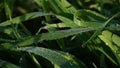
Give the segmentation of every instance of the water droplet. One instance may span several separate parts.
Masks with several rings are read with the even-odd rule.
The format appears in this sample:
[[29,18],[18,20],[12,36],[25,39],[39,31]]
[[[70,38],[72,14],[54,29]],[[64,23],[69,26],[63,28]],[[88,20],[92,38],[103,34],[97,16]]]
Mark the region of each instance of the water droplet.
[[108,45],[108,43],[105,44]]
[[69,62],[71,66],[73,65],[72,62]]

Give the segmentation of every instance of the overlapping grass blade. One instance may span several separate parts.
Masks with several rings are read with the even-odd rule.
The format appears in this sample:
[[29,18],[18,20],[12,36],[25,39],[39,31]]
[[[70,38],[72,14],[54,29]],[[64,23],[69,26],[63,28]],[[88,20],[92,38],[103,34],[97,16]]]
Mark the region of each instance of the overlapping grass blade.
[[[49,15],[54,15],[52,13],[48,13],[38,12],[31,12],[33,13],[28,13],[24,15],[20,16],[17,17],[12,19],[13,24],[19,24],[21,22],[33,19],[39,17]],[[11,25],[10,20],[7,20],[7,21],[0,23],[0,27]]]
[[[38,7],[42,7],[44,12],[49,12],[49,8],[50,9],[47,5],[48,5],[48,1],[44,0],[33,0],[40,6]],[[50,16],[45,16],[47,22],[51,22]]]
[[[113,58],[112,56],[107,53],[109,52],[106,52],[103,48],[97,47],[97,49],[105,55],[110,61],[116,65],[118,65],[118,61],[116,61],[116,57]],[[114,52],[110,52],[112,53]],[[113,55],[114,55],[115,54],[113,54]]]
[[[21,47],[23,48],[18,48],[18,50],[23,51],[29,52],[34,54],[37,55],[41,56],[46,59],[52,62],[52,63],[57,65],[61,68],[80,68],[78,67],[82,68],[85,68],[85,65],[83,63],[79,64],[68,54],[63,53],[65,54],[63,54],[57,51],[51,50],[46,48],[38,47]],[[80,66],[79,67],[79,65],[80,65]]]
[[113,34],[112,39],[113,42],[119,47],[120,47],[120,36]]
[[95,32],[90,38],[91,39],[89,39],[81,46],[85,47],[86,44],[93,39],[98,35],[99,35],[99,34],[107,25],[111,20],[120,15],[120,12],[117,13],[107,20],[100,28],[100,29]]
[[94,11],[88,10],[87,10],[81,9],[83,10],[79,10],[73,15],[80,20],[86,21],[84,20],[89,21],[91,20],[92,21],[106,21],[107,19],[108,18]]
[[79,26],[75,24],[73,20],[61,15],[56,15],[57,18],[63,22],[64,23],[60,23],[59,22],[58,27],[62,25],[65,27],[65,26],[68,27],[77,27]]
[[21,39],[19,38],[21,37],[17,31],[17,30],[14,25],[12,21],[13,21],[12,18],[12,9],[14,0],[5,0],[5,5],[6,13],[6,17],[7,15],[9,19],[11,24],[12,29],[14,34],[17,39]]
[[61,12],[69,13],[69,11],[67,11],[67,10],[62,4],[60,1],[61,0],[49,0],[50,5],[51,3],[52,9],[53,9],[57,12],[55,13],[63,13]]
[[70,11],[68,12],[74,14],[77,10],[73,5],[66,0],[61,0],[61,4],[65,6],[62,6],[68,10],[66,11]]
[[115,52],[119,49],[114,45],[112,39],[114,38],[112,36],[114,35],[109,31],[104,31],[103,30],[102,35],[99,35],[100,39],[104,41],[106,44],[107,45],[112,49],[110,50],[113,50]]
[[103,23],[106,19],[107,21],[107,18],[100,14],[93,11],[87,10],[78,10],[74,15],[74,23],[82,27],[99,27],[102,25],[102,21]]
[[[120,61],[119,50],[119,42],[117,41],[120,41],[120,37],[115,34],[111,33],[113,32],[108,31],[104,31],[103,30],[102,35],[99,35],[100,39],[104,42],[105,42],[106,45],[111,49],[118,60],[117,60],[119,63],[120,65]],[[115,46],[115,44],[116,44],[116,45]]]
[[36,36],[27,38],[21,42],[20,42],[16,45],[20,46],[24,46],[28,45],[39,42],[45,40],[54,40],[67,37],[73,35],[81,33],[95,30],[94,28],[75,28],[67,30],[62,30],[53,32],[45,33],[37,35]]
[[8,19],[10,16],[12,16],[12,12],[14,1],[15,0],[4,0],[5,2],[5,12]]

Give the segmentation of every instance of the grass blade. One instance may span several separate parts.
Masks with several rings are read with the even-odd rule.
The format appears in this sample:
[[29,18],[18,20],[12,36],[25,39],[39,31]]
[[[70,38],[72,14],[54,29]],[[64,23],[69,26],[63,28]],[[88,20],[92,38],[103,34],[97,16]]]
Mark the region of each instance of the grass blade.
[[[74,60],[73,59],[69,54],[64,54],[66,53],[63,54],[57,51],[52,50],[40,47],[23,47],[25,48],[20,48],[17,50],[26,51],[32,53],[36,55],[42,56],[43,57],[50,61],[54,64],[56,64],[61,68],[79,68],[79,63],[78,65],[77,62]],[[80,65],[81,68],[85,68],[85,67],[81,62],[81,67]]]
[[[48,13],[38,12],[31,12],[33,13],[28,13],[24,15],[20,16],[17,17],[12,19],[13,24],[19,24],[21,22],[33,19],[39,17],[49,15],[54,15],[52,13]],[[11,25],[10,20],[7,20],[7,21],[0,23],[0,27]]]
[[96,29],[92,28],[74,28],[72,29],[66,30],[62,30],[53,32],[45,33],[37,35],[36,36],[27,38],[21,42],[20,42],[16,45],[20,46],[24,46],[28,45],[39,42],[45,40],[52,40],[64,38],[69,36],[81,33],[91,31]]
[[[120,63],[119,48],[119,45],[118,40],[119,42],[119,37],[111,32],[109,31],[103,31],[101,36],[100,34],[99,37],[108,47],[109,47],[117,58],[117,61]],[[116,37],[117,37],[117,38],[116,39]],[[115,46],[115,44],[116,44],[116,45]]]
[[89,42],[98,35],[99,35],[99,34],[106,26],[112,19],[120,15],[120,11],[119,13],[117,13],[106,21],[101,27],[101,28],[94,33],[90,38],[91,39],[89,39],[81,46],[85,47],[88,42]]

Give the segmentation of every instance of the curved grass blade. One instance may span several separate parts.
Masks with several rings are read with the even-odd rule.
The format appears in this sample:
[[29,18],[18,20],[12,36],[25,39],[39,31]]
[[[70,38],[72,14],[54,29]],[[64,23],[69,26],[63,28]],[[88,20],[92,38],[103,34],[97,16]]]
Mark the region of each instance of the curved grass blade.
[[99,37],[103,42],[104,40],[105,44],[109,46],[113,52],[116,52],[118,50],[118,46],[117,48],[115,44],[114,46],[112,39],[114,39],[113,36],[114,36],[111,32],[106,30],[107,31],[103,31],[101,36],[100,34]]
[[106,21],[100,28],[101,29],[99,29],[90,37],[91,38],[87,40],[82,46],[85,47],[88,42],[89,42],[94,38],[99,35],[99,34],[106,26],[112,19],[120,15],[120,12],[117,13]]
[[71,55],[64,53],[65,54],[58,52],[60,51],[56,51],[44,48],[40,47],[21,47],[23,48],[18,48],[18,50],[22,51],[26,51],[34,54],[37,55],[41,56],[50,61],[54,64],[55,64],[61,68],[85,68],[85,66],[82,62],[80,67],[79,65],[71,56]]
[[93,11],[87,10],[78,10],[74,15],[74,23],[80,26],[85,27],[99,27],[104,23],[101,23],[107,20],[106,17],[105,17],[102,15]]
[[120,45],[119,46],[120,37],[115,34],[111,33],[113,32],[107,31],[103,31],[101,36],[100,34],[99,37],[110,49],[111,49],[117,58],[117,60],[119,63],[120,65],[120,60],[119,51],[120,47],[119,49]]
[[64,38],[69,36],[81,33],[91,31],[96,29],[93,28],[72,28],[74,29],[64,30],[63,30],[52,32],[40,34],[33,37],[30,37],[25,39],[21,42],[17,43],[16,45],[20,46],[24,46],[34,44],[32,43],[37,43],[44,40],[52,40]]
[[[12,21],[13,24],[19,24],[21,22],[33,19],[39,17],[49,15],[54,15],[52,13],[48,13],[38,12],[31,12],[33,13],[28,13],[24,15],[13,18]],[[0,23],[0,27],[3,26],[1,27],[11,25],[10,20],[7,20],[7,21]]]
[[15,65],[11,63],[0,59],[0,68],[20,68],[20,67]]
[[77,19],[85,21],[106,21],[108,19],[106,17],[96,12],[89,10],[78,10],[74,15]]

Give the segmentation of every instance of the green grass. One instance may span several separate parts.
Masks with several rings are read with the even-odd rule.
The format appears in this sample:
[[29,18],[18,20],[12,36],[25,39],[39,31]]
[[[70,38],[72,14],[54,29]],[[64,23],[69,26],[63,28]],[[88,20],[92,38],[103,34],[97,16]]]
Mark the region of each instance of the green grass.
[[120,66],[120,18],[120,4],[120,0],[87,0],[1,0],[0,3],[0,68],[119,68]]

